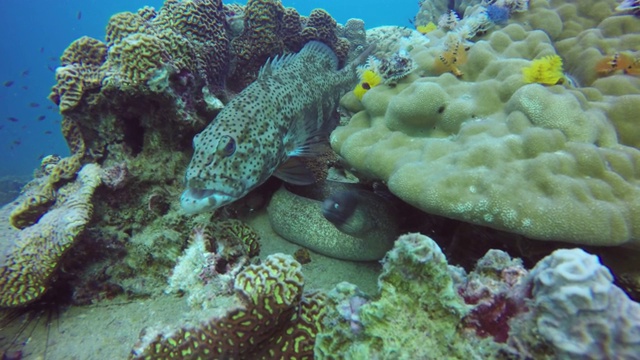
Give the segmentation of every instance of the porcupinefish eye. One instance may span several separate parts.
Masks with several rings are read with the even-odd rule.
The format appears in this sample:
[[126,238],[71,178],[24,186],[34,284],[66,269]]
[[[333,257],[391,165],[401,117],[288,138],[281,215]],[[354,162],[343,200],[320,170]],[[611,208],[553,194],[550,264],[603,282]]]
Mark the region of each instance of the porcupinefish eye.
[[218,153],[224,155],[222,156],[228,157],[234,154],[236,149],[236,144],[235,139],[227,135],[223,135],[220,139],[218,143],[217,150]]

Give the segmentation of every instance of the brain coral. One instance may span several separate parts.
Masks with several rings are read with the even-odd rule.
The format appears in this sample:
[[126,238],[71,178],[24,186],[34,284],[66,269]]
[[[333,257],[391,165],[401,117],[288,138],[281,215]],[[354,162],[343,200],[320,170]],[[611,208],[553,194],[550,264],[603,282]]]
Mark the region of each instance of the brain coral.
[[[365,111],[358,111],[346,126],[339,127],[331,135],[331,145],[354,168],[364,174],[385,181],[394,194],[424,211],[521,234],[541,240],[558,240],[595,245],[640,244],[640,150],[619,143],[616,124],[623,124],[635,116],[631,111],[612,110],[618,98],[601,94],[597,90],[523,83],[522,70],[534,59],[556,53],[546,32],[526,29],[519,25],[511,24],[472,45],[468,53],[468,62],[460,67],[465,75],[459,79],[450,74],[420,77],[416,74],[432,75],[434,59],[442,50],[446,37],[432,46],[415,48],[410,52],[420,69],[394,87],[378,86],[367,92],[361,101]],[[636,109],[638,105],[627,105],[626,110]]]
[[57,84],[53,87],[49,98],[59,106],[60,112],[64,113],[78,105],[84,93],[93,89],[99,88],[105,75],[101,67],[106,60],[107,54],[107,46],[99,40],[84,36],[71,43],[65,50],[60,58],[60,65],[55,72]]
[[[46,291],[49,279],[54,273],[61,258],[72,245],[92,215],[91,199],[95,189],[100,183],[100,166],[93,164],[88,164],[83,167],[75,181],[67,184],[58,189],[57,199],[53,207],[34,224],[21,230],[11,227],[8,217],[14,209],[16,202],[5,205],[0,211],[0,220],[2,224],[0,242],[0,307],[14,307],[29,303],[37,299]],[[31,190],[38,188],[38,184],[32,184],[21,197],[29,197]],[[33,181],[47,181],[47,178],[40,178]]]

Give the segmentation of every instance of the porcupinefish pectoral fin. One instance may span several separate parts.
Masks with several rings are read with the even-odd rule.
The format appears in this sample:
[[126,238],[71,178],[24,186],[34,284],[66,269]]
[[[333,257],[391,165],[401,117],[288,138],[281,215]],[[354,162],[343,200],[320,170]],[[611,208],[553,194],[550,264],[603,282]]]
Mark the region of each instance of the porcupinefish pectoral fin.
[[273,175],[282,180],[289,183],[296,185],[309,185],[315,183],[316,179],[312,173],[299,159],[295,158],[289,158],[286,162],[281,165],[273,174]]

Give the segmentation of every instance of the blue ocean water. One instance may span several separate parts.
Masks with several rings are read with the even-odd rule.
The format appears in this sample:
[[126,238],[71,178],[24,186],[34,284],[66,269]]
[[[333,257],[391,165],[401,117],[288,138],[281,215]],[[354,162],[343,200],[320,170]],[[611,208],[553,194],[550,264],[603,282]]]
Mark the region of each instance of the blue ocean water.
[[[68,148],[60,132],[60,116],[55,105],[46,98],[55,82],[54,73],[60,55],[72,41],[85,35],[104,40],[104,29],[111,15],[124,11],[134,11],[146,5],[161,8],[163,0],[118,0],[114,1],[82,0],[53,1],[49,0],[1,0],[0,7],[2,18],[0,25],[0,64],[0,154],[0,176],[11,175],[30,175],[38,165],[41,157],[51,154],[68,155]],[[416,0],[359,0],[355,1],[333,0],[282,0],[283,5],[296,8],[302,15],[307,15],[315,8],[325,8],[339,23],[344,23],[350,18],[360,18],[364,20],[367,28],[383,25],[410,25],[408,19],[413,17],[419,8]],[[247,1],[236,1],[242,5]]]

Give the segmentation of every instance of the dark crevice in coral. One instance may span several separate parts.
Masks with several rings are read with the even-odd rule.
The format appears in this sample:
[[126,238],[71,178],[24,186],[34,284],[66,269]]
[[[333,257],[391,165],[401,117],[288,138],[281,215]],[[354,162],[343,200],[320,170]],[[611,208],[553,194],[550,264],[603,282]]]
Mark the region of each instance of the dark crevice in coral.
[[137,118],[124,118],[122,122],[123,128],[124,140],[125,144],[129,147],[132,153],[130,153],[134,156],[143,151],[145,129],[140,124],[140,120]]

